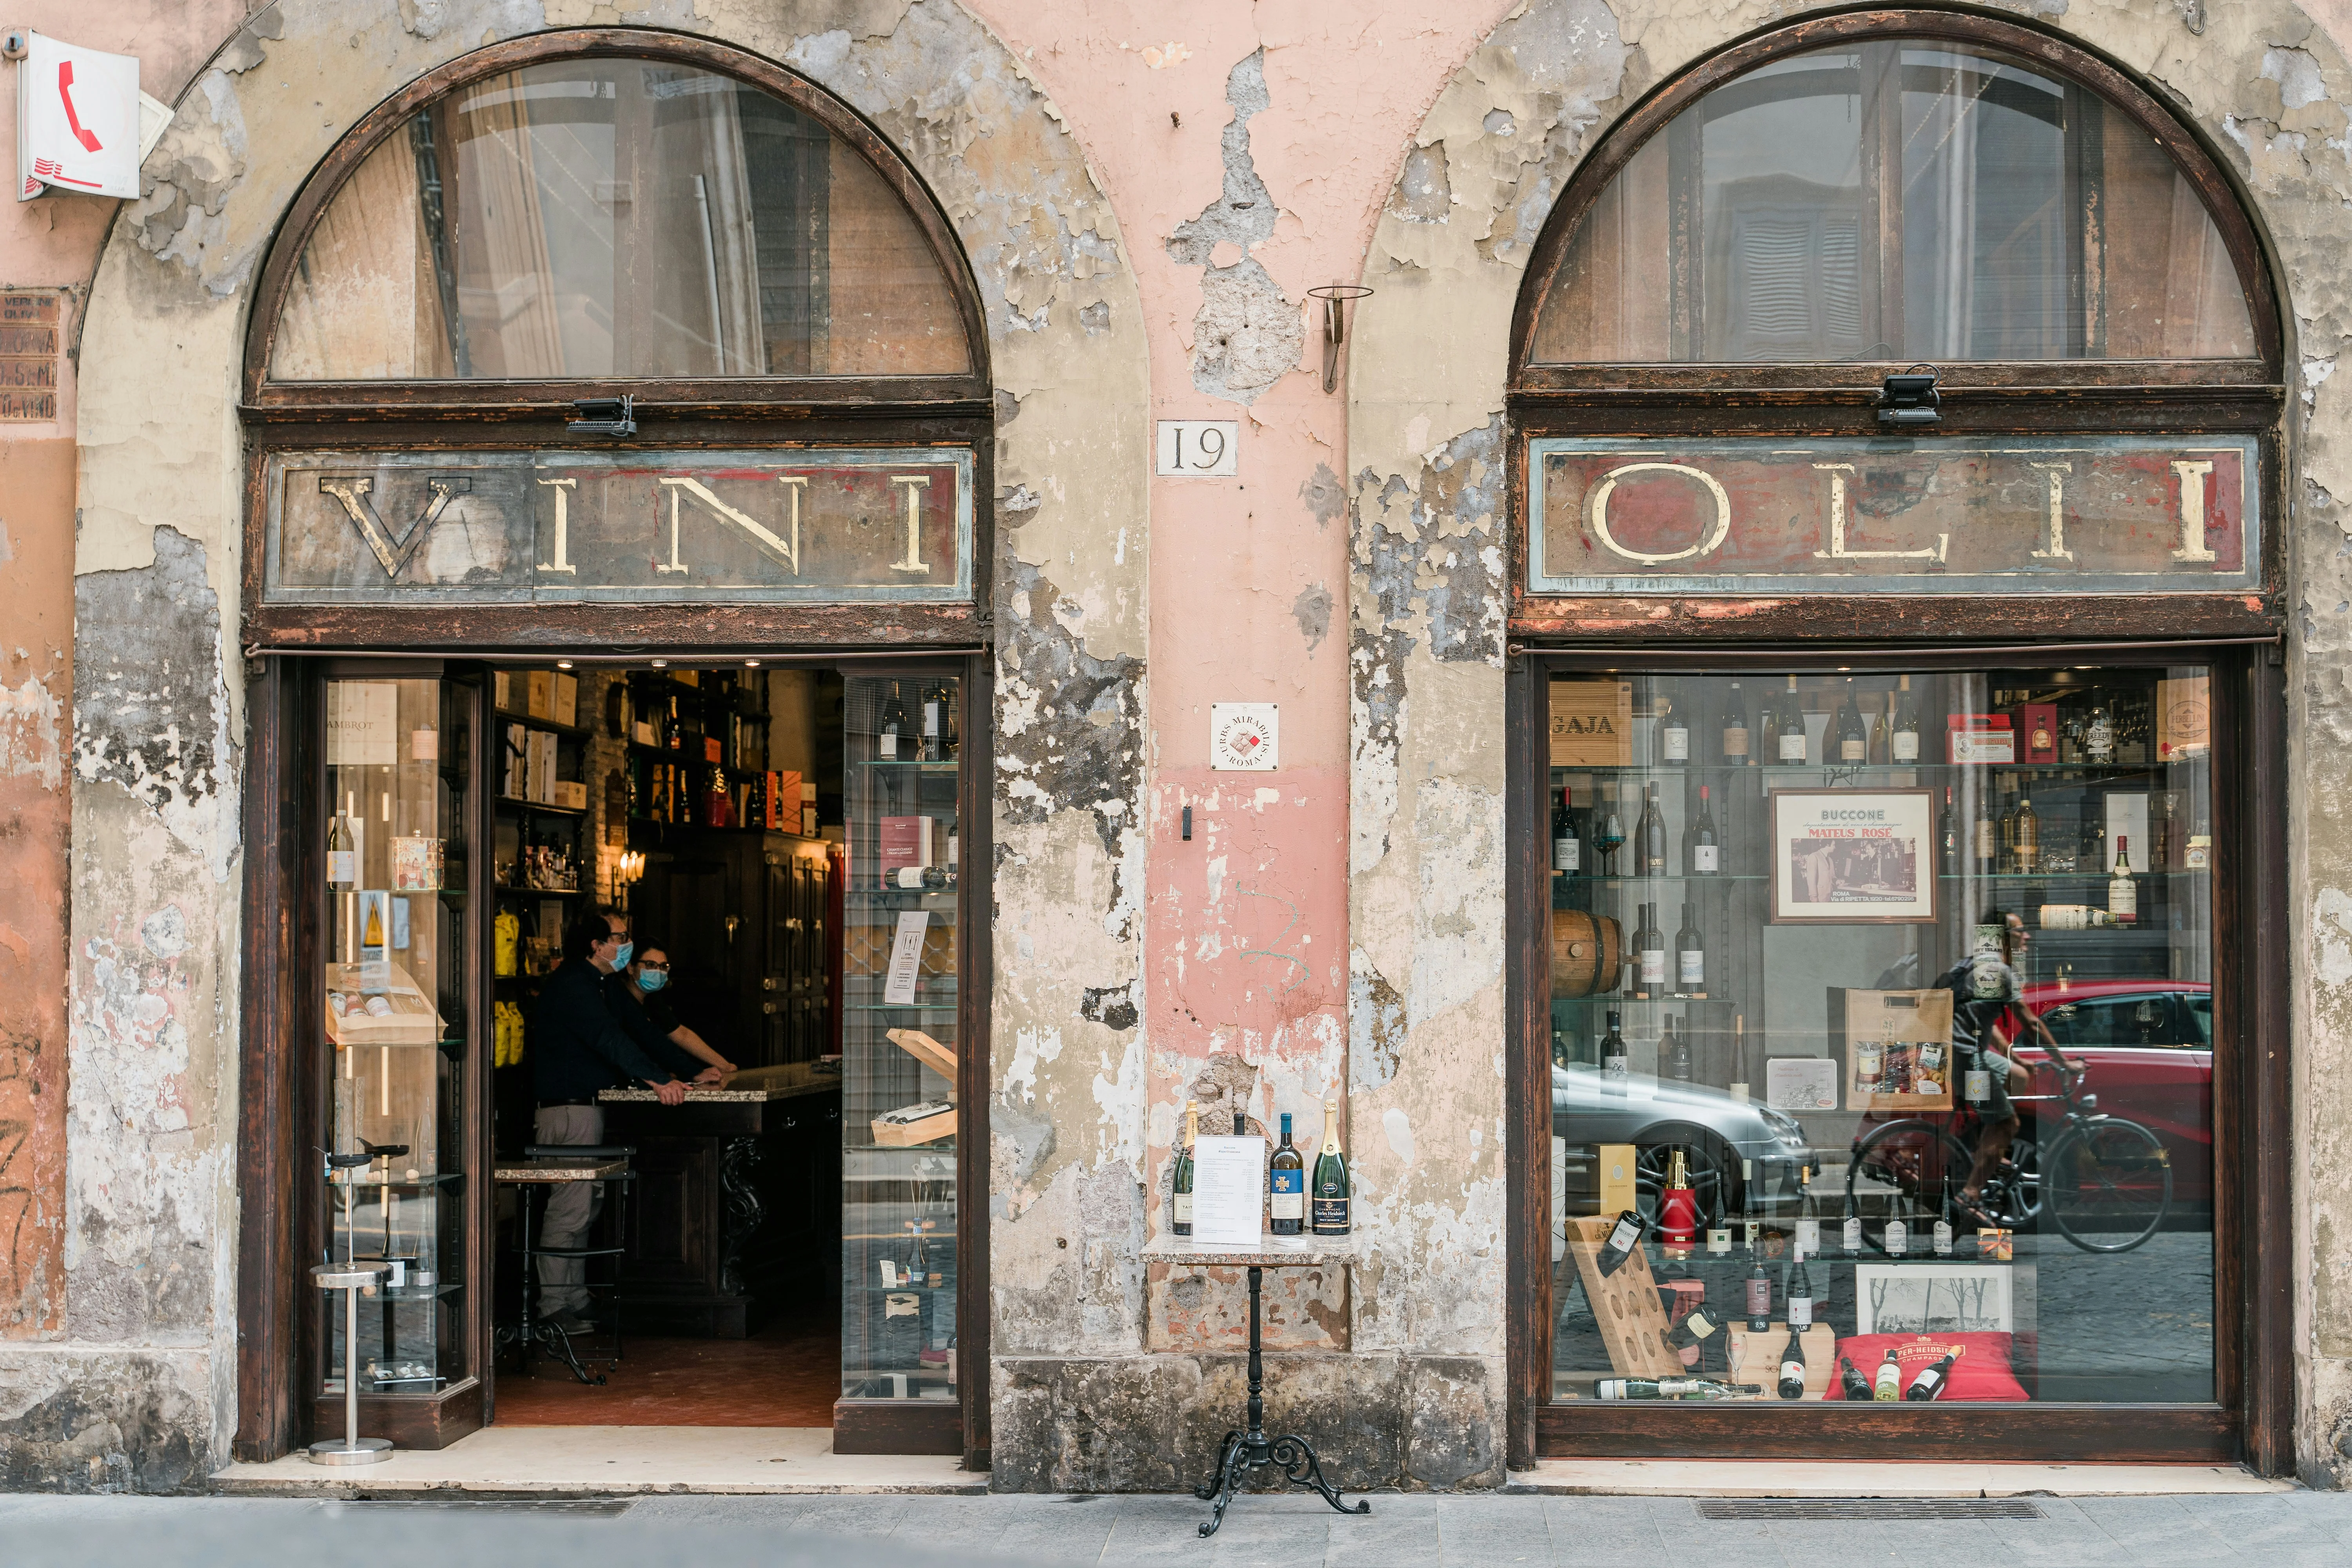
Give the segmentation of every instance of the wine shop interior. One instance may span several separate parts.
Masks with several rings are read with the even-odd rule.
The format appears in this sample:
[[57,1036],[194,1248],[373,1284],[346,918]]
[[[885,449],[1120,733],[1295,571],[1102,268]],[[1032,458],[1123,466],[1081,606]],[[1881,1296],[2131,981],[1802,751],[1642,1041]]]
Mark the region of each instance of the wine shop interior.
[[339,673],[325,679],[327,1049],[317,1065],[325,1148],[312,1226],[325,1258],[390,1261],[391,1283],[364,1304],[350,1347],[340,1300],[322,1293],[309,1334],[319,1408],[341,1410],[347,1356],[377,1426],[435,1441],[422,1413],[475,1388],[480,1421],[528,1425],[831,1426],[849,1408],[930,1411],[951,1448],[959,1378],[957,1125],[963,758],[961,668],[770,667],[646,659],[629,665],[437,666],[417,674]]
[[1555,674],[1548,689],[1552,1402],[1656,1398],[1767,1406],[1782,1401],[2204,1403],[2216,1397],[2213,1103],[2215,1024],[2213,787],[2207,667]]

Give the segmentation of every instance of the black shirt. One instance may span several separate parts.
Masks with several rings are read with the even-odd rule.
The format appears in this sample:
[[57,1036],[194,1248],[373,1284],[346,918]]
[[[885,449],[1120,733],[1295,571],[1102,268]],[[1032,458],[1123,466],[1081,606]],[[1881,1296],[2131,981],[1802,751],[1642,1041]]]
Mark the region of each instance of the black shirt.
[[1953,995],[1953,1040],[1961,1051],[1973,1058],[1979,1050],[1993,1051],[2000,1046],[1992,1029],[2013,1007],[2022,1012],[2022,986],[2016,970],[1991,954],[1982,954],[1962,961],[1937,981],[1937,987],[1948,990]]
[[647,1057],[626,1031],[605,999],[603,973],[585,959],[568,959],[542,988],[532,1020],[531,1057],[535,1096],[541,1102],[593,1100],[600,1090],[638,1081],[658,1085],[677,1076]]
[[668,1037],[677,1026],[676,1013],[667,998],[656,993],[641,1001],[631,988],[625,974],[617,973],[604,980],[604,995],[620,1025],[649,1058],[669,1068],[675,1076],[691,1079],[707,1065]]

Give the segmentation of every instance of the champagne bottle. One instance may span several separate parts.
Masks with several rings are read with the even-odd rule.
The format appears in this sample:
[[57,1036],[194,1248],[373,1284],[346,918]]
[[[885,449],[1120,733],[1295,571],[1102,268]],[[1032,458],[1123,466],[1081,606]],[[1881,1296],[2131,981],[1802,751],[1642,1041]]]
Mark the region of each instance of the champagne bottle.
[[1636,1210],[1627,1209],[1618,1215],[1611,1231],[1598,1250],[1597,1262],[1600,1272],[1604,1279],[1611,1276],[1626,1262],[1641,1244],[1644,1226]]
[[1637,825],[1635,838],[1636,850],[1635,875],[1643,877],[1663,877],[1668,875],[1666,829],[1656,783],[1652,783],[1646,787],[1643,812]]
[[1948,1352],[1916,1375],[1904,1395],[1906,1401],[1924,1402],[1936,1400],[1943,1391],[1950,1371],[1956,1361],[1956,1355]]
[[1792,1295],[1788,1337],[1779,1373],[1777,1392],[1782,1400],[1801,1400],[1804,1397],[1807,1365],[1802,1346],[1803,1329],[1796,1322],[1796,1303]]
[[1693,1075],[1693,1054],[1687,1028],[1677,1032],[1672,1020],[1667,1021],[1667,1044],[1665,1053],[1669,1075],[1675,1081],[1689,1082]]
[[1910,676],[1905,675],[1900,678],[1900,704],[1890,738],[1891,761],[1895,765],[1915,765],[1920,758],[1920,720],[1917,703],[1911,690]]
[[1843,1398],[1847,1402],[1871,1402],[1874,1396],[1871,1384],[1862,1376],[1849,1358],[1840,1354],[1837,1364]]
[[1779,761],[1785,765],[1803,765],[1809,761],[1807,727],[1803,704],[1798,689],[1797,677],[1792,673],[1788,675],[1786,690],[1780,709],[1777,737]]
[[[1691,903],[1686,900],[1683,906],[1682,922],[1675,937],[1675,982],[1678,994],[1702,999],[1707,995],[1706,960],[1703,934],[1696,924]],[[1685,1070],[1675,1076],[1687,1079],[1689,1073]],[[1687,1066],[1687,1049],[1685,1046],[1684,1064]]]
[[1185,1106],[1184,1141],[1177,1154],[1171,1186],[1171,1234],[1180,1237],[1190,1237],[1192,1231],[1192,1214],[1195,1173],[1193,1150],[1198,1135],[1198,1110],[1194,1101],[1188,1100]]
[[1763,1391],[1759,1385],[1734,1384],[1695,1378],[1665,1379],[1627,1378],[1598,1380],[1594,1398],[1608,1402],[1662,1399],[1712,1401],[1759,1395]]
[[338,813],[331,821],[328,845],[328,883],[331,890],[348,891],[357,889],[358,877],[355,838],[350,825],[351,798],[347,795],[344,811]]
[[1655,903],[1639,904],[1639,920],[1633,942],[1637,961],[1635,968],[1633,996],[1641,1000],[1655,1000],[1664,996],[1667,989],[1667,956],[1664,936],[1655,923]]
[[2117,835],[2114,873],[2108,883],[2106,913],[2118,924],[2136,923],[2137,912],[2137,887],[2132,874],[2127,835]]
[[1305,1206],[1305,1177],[1303,1159],[1292,1142],[1292,1113],[1285,1112],[1280,1115],[1280,1142],[1270,1160],[1269,1227],[1273,1235],[1293,1237],[1302,1234]]
[[1868,761],[1869,734],[1862,716],[1853,682],[1849,678],[1843,704],[1838,717],[1836,752],[1839,763],[1848,765],[1862,765]]
[[1720,747],[1722,763],[1728,766],[1748,766],[1753,763],[1748,710],[1739,683],[1735,680],[1729,685],[1722,724]]
[[1661,1240],[1670,1257],[1686,1257],[1696,1239],[1697,1212],[1696,1195],[1690,1185],[1686,1155],[1683,1148],[1675,1147],[1670,1152],[1666,1183],[1659,1199],[1658,1224]]
[[1345,1236],[1351,1230],[1351,1181],[1340,1143],[1337,1100],[1325,1101],[1325,1126],[1322,1144],[1312,1174],[1312,1227],[1317,1236]]
[[1577,831],[1572,805],[1572,786],[1563,785],[1552,815],[1553,871],[1562,875],[1575,875],[1580,870],[1580,839]]
[[1711,805],[1710,786],[1702,784],[1699,793],[1699,809],[1696,821],[1685,835],[1684,858],[1685,876],[1714,876],[1721,873],[1721,839]]
[[1662,694],[1656,700],[1654,711],[1657,732],[1657,760],[1660,763],[1675,766],[1686,765],[1690,760],[1689,733],[1686,721],[1671,697]]
[[1938,842],[1939,846],[1938,868],[1941,876],[1951,877],[1958,875],[1960,856],[1960,831],[1955,810],[1952,786],[1947,784],[1943,806],[1939,819]]
[[1885,1351],[1883,1361],[1875,1371],[1872,1396],[1874,1402],[1897,1402],[1901,1395],[1901,1372],[1895,1351],[1890,1348]]

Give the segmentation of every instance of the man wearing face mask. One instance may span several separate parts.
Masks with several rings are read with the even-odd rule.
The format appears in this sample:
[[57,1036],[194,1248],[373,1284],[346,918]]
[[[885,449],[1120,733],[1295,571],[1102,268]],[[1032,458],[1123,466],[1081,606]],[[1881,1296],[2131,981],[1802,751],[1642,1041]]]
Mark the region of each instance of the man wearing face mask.
[[625,1029],[651,1058],[682,1073],[692,1073],[694,1083],[719,1085],[739,1069],[693,1030],[679,1022],[668,991],[671,966],[664,945],[649,941],[637,945],[633,959],[605,984],[607,996]]
[[[682,1104],[687,1085],[669,1070],[648,1058],[615,1016],[603,991],[607,979],[626,966],[633,956],[625,920],[602,910],[577,917],[566,933],[563,962],[542,990],[532,1018],[531,1054],[536,1099],[535,1142],[542,1145],[593,1145],[603,1142],[604,1112],[596,1099],[601,1090],[635,1080],[652,1088],[663,1105]],[[581,1247],[602,1204],[602,1184],[571,1183],[555,1185],[549,1197],[540,1235],[542,1247],[558,1249]],[[584,1259],[541,1257],[540,1308],[547,1320],[571,1331],[593,1326],[583,1314],[590,1301],[583,1285]]]

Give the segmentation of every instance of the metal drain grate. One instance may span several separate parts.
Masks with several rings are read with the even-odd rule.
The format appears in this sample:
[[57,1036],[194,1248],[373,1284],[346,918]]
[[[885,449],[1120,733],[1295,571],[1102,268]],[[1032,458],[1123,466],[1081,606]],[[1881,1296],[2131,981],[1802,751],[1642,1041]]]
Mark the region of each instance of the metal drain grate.
[[1696,1505],[1699,1517],[1714,1521],[1904,1521],[2037,1519],[2046,1517],[2038,1504],[2025,1499],[1753,1499],[1697,1500]]

